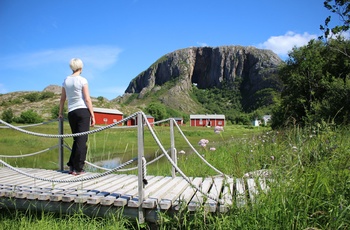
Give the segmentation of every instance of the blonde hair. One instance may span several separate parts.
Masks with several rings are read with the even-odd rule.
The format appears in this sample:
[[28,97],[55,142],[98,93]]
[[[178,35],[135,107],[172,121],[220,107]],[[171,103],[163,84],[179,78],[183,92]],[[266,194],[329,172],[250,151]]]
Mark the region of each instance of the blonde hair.
[[83,63],[81,59],[77,58],[74,58],[70,60],[70,67],[73,72],[77,72],[76,71],[83,68]]

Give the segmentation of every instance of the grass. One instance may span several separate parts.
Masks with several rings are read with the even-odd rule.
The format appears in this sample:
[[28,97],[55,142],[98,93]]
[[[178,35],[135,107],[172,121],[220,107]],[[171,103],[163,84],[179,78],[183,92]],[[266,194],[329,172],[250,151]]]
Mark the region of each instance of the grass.
[[[191,214],[184,208],[175,216],[164,213],[160,213],[159,229],[350,229],[350,150],[349,146],[350,140],[349,127],[340,127],[336,128],[329,125],[319,128],[298,128],[282,131],[275,131],[265,128],[252,128],[240,126],[229,126],[219,135],[214,133],[212,128],[181,127],[183,131],[189,140],[206,160],[223,172],[233,177],[242,177],[245,173],[260,169],[270,169],[273,173],[273,180],[269,181],[270,190],[268,194],[260,194],[255,204],[244,208],[233,207],[229,212],[223,215],[219,214],[208,214],[203,209]],[[121,217],[109,218],[93,218],[78,214],[70,217],[58,217],[47,214],[33,216],[19,213],[11,215],[1,211],[0,221],[6,224],[1,225],[0,229],[22,229],[26,228],[35,229],[66,229],[74,227],[76,229],[139,229],[145,226],[135,224]],[[111,129],[100,133],[93,134],[89,140],[89,158],[93,160],[110,159],[117,156],[127,161],[130,157],[137,156],[137,143],[135,131],[128,129]],[[36,137],[26,137],[13,131],[0,129],[0,153],[16,154],[20,152],[27,153],[56,144],[56,140],[49,140],[44,143],[38,141]],[[175,137],[177,151],[184,150],[187,154],[179,154],[178,164],[187,176],[208,176],[218,174],[203,163],[187,146],[179,134],[176,130]],[[23,167],[56,167],[57,160],[57,150],[51,150],[50,153],[40,154],[35,161],[17,159],[12,161],[17,165]],[[164,160],[150,165],[147,171],[151,175],[170,175],[170,165]],[[160,152],[153,139],[149,134],[145,134],[145,151],[147,158],[151,159]],[[170,145],[169,127],[154,127],[166,150]],[[31,129],[48,133],[55,133],[55,125],[50,124],[45,128],[36,127]],[[210,143],[204,148],[197,145],[198,141],[203,138],[208,139]],[[50,163],[41,160],[42,155],[46,155],[47,159],[51,158]],[[214,146],[216,151],[208,150]]]

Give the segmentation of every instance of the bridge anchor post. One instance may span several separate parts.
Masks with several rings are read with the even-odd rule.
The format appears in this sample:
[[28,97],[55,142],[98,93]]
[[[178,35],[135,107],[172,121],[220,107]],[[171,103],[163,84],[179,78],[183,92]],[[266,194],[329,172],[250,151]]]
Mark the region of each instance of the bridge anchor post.
[[144,193],[143,172],[143,166],[144,148],[144,127],[143,116],[141,112],[137,114],[137,118],[138,136],[138,199],[139,203],[138,214],[138,219],[139,223],[144,223],[145,221],[144,212],[142,207],[142,203],[144,198]]
[[[64,148],[63,143],[64,145],[63,137],[59,137],[61,138],[58,138],[58,142],[59,156],[59,171],[64,171],[64,162],[63,164],[64,158]],[[64,131],[63,124],[64,118],[59,118],[58,126],[59,134],[59,135],[63,135]]]

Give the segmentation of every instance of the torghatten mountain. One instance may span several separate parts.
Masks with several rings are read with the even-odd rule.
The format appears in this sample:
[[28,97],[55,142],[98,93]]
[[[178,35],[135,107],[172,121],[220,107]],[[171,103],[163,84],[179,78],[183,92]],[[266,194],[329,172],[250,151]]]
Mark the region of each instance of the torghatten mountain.
[[[155,93],[162,90],[165,85],[168,88],[162,93],[158,94],[158,100],[165,105],[175,109],[190,113],[195,113],[201,106],[191,98],[190,93],[193,86],[202,89],[217,88],[221,89],[225,87],[240,93],[242,106],[246,111],[259,107],[258,102],[264,90],[271,89],[274,91],[280,91],[281,87],[276,76],[278,66],[283,62],[276,54],[269,50],[259,49],[253,47],[233,46],[223,46],[219,47],[194,47],[177,50],[162,57],[132,80],[126,90],[124,95],[116,99],[120,104],[126,102],[130,105],[142,104],[146,105],[149,97],[154,97]],[[271,102],[265,98],[265,103],[273,103]]]

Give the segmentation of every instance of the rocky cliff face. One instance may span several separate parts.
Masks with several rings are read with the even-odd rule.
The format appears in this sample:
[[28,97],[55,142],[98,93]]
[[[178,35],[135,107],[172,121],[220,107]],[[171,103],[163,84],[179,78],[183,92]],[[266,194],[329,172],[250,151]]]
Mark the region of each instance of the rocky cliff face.
[[[175,86],[168,91],[168,95],[165,95],[159,100],[167,104],[180,104],[181,100],[186,100],[191,103],[189,97],[189,91],[194,84],[200,89],[213,88],[221,88],[225,85],[235,90],[240,90],[242,97],[242,101],[243,105],[253,103],[256,92],[265,88],[273,88],[278,89],[278,82],[272,77],[276,72],[277,66],[283,62],[276,54],[269,50],[258,49],[253,47],[231,46],[224,46],[220,47],[195,47],[178,50],[168,54],[159,59],[151,66],[131,81],[123,97],[129,94],[139,93],[138,98],[143,98],[147,93],[157,89],[167,82],[172,81],[176,82]],[[181,109],[178,105],[177,108]]]

